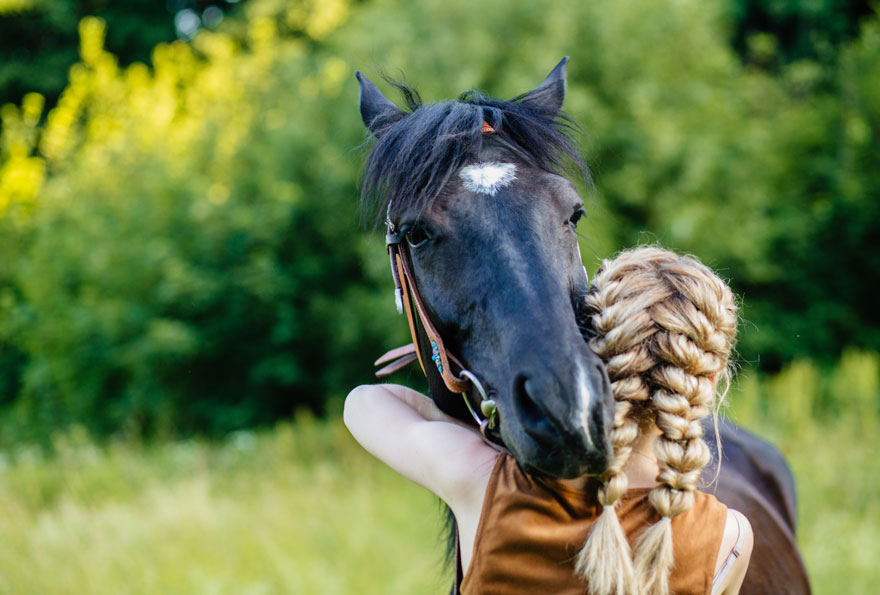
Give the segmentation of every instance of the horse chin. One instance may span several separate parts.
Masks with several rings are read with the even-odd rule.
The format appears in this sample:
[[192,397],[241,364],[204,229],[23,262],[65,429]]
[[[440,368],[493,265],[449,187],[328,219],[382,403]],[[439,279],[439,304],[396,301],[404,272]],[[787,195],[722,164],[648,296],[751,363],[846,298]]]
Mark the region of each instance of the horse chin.
[[604,458],[600,461],[590,461],[572,458],[568,460],[556,460],[538,461],[538,465],[528,462],[520,462],[520,464],[526,472],[534,474],[544,475],[558,479],[571,479],[588,476],[596,476],[601,474],[606,468],[606,464]]
[[502,427],[502,437],[511,453],[524,471],[561,479],[571,479],[586,476],[593,476],[601,474],[606,470],[610,454],[610,448],[607,444],[603,444],[603,448],[584,448],[582,444],[578,447],[562,443],[552,446],[539,444],[525,436],[518,437],[506,436]]

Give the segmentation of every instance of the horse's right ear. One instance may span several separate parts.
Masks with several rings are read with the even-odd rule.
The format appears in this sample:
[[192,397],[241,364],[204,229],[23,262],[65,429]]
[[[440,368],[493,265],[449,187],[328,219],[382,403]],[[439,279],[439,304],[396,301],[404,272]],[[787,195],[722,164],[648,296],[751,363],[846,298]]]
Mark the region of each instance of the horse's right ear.
[[530,92],[515,99],[536,108],[554,117],[558,114],[562,107],[566,91],[566,68],[570,58],[566,56],[554,68],[542,84]]
[[360,111],[364,125],[369,129],[371,133],[377,136],[389,126],[407,115],[385,97],[381,92],[368,78],[358,71],[356,76],[360,86]]

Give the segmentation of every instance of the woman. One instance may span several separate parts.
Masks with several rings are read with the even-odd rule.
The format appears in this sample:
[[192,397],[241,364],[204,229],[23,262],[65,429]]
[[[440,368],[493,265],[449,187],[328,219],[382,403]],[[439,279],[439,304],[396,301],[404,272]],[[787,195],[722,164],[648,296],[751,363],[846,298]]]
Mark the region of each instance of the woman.
[[737,319],[734,296],[721,279],[696,260],[650,246],[624,252],[602,266],[587,297],[592,348],[606,362],[616,403],[611,437],[613,457],[603,477],[560,480],[525,474],[511,457],[488,446],[474,430],[440,412],[430,399],[405,387],[389,385],[359,386],[346,399],[344,419],[352,434],[369,451],[404,476],[434,492],[448,504],[456,518],[463,571],[461,593],[591,593],[595,595],[645,593],[737,593],[745,575],[753,538],[747,519],[696,489],[701,470],[711,457],[702,435],[702,419],[718,408],[718,386],[727,387],[729,358],[734,345]]

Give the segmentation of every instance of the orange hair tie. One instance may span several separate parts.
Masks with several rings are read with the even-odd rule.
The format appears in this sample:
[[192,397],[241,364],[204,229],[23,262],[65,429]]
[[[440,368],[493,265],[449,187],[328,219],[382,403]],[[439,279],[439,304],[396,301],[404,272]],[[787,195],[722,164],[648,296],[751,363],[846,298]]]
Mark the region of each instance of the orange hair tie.
[[482,132],[488,134],[495,133],[496,129],[489,124],[489,123],[484,120],[482,126]]

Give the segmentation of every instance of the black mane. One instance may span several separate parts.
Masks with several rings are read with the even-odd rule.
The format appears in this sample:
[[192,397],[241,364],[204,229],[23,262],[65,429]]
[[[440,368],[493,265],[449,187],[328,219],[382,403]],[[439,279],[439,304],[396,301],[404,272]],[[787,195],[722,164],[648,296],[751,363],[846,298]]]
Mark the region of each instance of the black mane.
[[[411,113],[387,124],[377,131],[377,140],[365,165],[361,195],[361,206],[366,217],[379,223],[384,219],[389,200],[394,200],[390,214],[393,221],[403,209],[414,208],[418,210],[427,209],[457,170],[479,155],[485,142],[499,143],[530,163],[545,170],[578,177],[590,184],[589,170],[577,148],[576,137],[581,131],[564,113],[550,114],[534,105],[521,102],[523,95],[510,101],[494,99],[475,91],[466,92],[456,101],[423,104],[415,90],[406,85],[389,81],[400,90]],[[483,134],[484,121],[500,132],[493,134]]]

